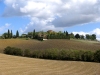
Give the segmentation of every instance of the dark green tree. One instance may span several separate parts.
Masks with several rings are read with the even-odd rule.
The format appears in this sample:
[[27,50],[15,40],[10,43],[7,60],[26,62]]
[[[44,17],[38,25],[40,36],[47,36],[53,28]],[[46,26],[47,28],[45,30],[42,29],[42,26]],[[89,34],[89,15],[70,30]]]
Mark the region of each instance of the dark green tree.
[[8,28],[8,38],[10,38],[10,30]]
[[80,38],[83,39],[84,39],[84,35],[80,35]]
[[3,36],[3,38],[7,39],[8,37],[8,33],[5,33],[1,36]]
[[16,33],[16,37],[19,37],[19,33],[17,29]]
[[66,33],[65,30],[64,33]]
[[80,35],[78,34],[76,34],[75,37],[76,39],[80,39]]
[[13,36],[12,29],[11,31],[10,38],[14,37]]
[[35,38],[35,28],[33,31],[33,38]]
[[66,36],[68,36],[68,32],[66,30]]
[[89,39],[92,37],[88,34],[86,34],[86,39],[90,40]]
[[91,35],[91,40],[96,40],[96,35],[94,34]]

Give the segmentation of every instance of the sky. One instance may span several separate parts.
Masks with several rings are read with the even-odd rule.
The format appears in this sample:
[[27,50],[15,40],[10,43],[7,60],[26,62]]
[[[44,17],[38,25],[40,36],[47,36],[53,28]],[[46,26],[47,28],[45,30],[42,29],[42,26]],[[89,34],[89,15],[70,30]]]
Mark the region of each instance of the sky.
[[17,29],[20,33],[20,34],[29,32],[34,30],[35,29],[37,31],[45,31],[49,30],[60,31],[68,31],[69,33],[73,32],[75,34],[79,33],[81,35],[92,34],[96,34],[98,40],[100,40],[100,0],[0,0],[0,35],[1,35],[9,29],[13,31],[13,33],[16,33]]

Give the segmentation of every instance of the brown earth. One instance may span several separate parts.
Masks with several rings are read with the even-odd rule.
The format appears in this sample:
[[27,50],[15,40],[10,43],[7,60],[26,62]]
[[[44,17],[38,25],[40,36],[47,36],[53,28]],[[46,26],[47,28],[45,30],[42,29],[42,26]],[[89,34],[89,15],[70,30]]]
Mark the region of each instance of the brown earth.
[[100,43],[89,43],[88,41],[82,42],[82,41],[68,40],[60,40],[62,39],[58,40],[56,39],[44,41],[33,40],[29,40],[15,39],[1,39],[0,42],[0,52],[3,52],[4,48],[8,47],[6,46],[17,47],[23,49],[38,50],[51,49],[55,48],[58,49],[73,50],[90,50],[94,51],[100,49]]
[[0,54],[0,75],[100,75],[100,63],[83,62],[73,61],[63,61],[49,60],[39,59],[29,58],[23,57],[13,56],[2,54]]

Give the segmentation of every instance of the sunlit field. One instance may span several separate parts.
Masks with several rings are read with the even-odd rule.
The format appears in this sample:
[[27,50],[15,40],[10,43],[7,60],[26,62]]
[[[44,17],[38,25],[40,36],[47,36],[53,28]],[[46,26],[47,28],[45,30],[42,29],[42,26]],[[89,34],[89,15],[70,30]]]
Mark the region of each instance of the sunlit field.
[[0,54],[0,75],[99,75],[100,73],[100,63],[83,62],[73,61],[63,61],[49,60],[39,59],[29,58],[23,57],[13,56],[2,54]]

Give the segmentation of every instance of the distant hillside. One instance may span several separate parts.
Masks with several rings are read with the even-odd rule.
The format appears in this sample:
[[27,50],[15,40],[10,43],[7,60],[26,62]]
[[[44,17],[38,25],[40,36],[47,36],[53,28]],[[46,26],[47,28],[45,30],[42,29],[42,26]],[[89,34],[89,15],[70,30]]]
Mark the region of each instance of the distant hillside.
[[55,39],[44,41],[32,40],[18,39],[1,39],[0,42],[0,51],[1,53],[4,49],[5,48],[8,46],[15,47],[23,49],[37,50],[52,49],[54,48],[58,49],[73,50],[94,50],[92,51],[100,49],[100,43],[98,42],[88,41],[84,40],[86,41],[82,40],[83,41],[77,40],[69,40],[59,39]]

